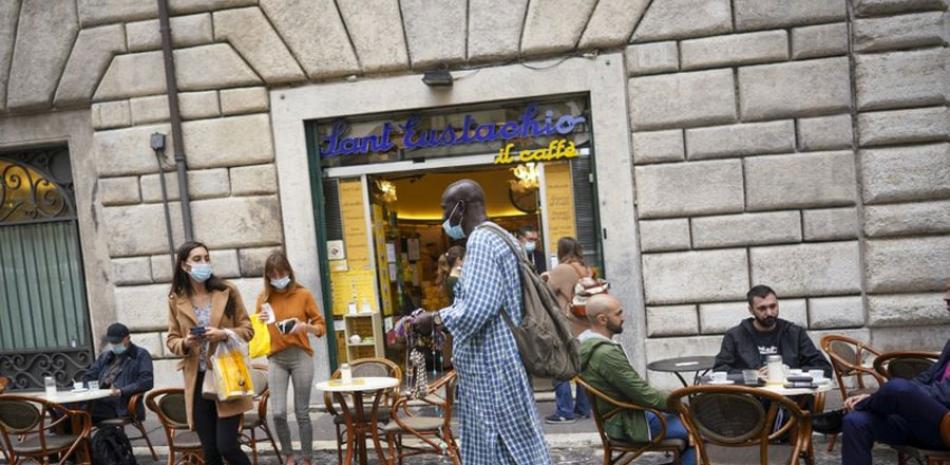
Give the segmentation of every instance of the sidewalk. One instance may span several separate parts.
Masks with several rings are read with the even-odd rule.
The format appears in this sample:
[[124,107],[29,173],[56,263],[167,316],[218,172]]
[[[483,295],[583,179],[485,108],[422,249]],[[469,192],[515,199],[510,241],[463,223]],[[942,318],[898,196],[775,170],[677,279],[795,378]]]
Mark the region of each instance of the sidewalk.
[[[599,465],[603,463],[603,453],[593,420],[583,419],[569,425],[543,425],[546,438],[552,449],[552,456],[554,464],[577,465]],[[314,426],[314,464],[338,465],[335,438],[335,432],[331,416],[320,411],[312,411],[311,416]],[[132,443],[140,465],[164,465],[167,455],[164,435],[153,413],[149,412],[146,427],[160,457],[158,462],[153,461],[143,440]],[[815,434],[816,465],[840,465],[840,440],[833,453],[826,452],[827,440],[825,436]],[[897,464],[896,453],[886,446],[878,446],[874,452],[874,464]],[[423,465],[446,464],[451,462],[432,455],[411,458],[404,461],[405,465]],[[668,463],[669,459],[662,454],[649,453],[631,463],[646,465],[658,465]],[[269,444],[258,443],[261,452],[260,465],[279,465]],[[542,418],[553,411],[554,403],[545,396],[539,396],[538,408]],[[291,413],[290,428],[295,448],[299,447],[296,424]],[[829,395],[828,408],[837,408],[841,401],[833,395]],[[372,449],[370,455],[370,464],[378,464]]]

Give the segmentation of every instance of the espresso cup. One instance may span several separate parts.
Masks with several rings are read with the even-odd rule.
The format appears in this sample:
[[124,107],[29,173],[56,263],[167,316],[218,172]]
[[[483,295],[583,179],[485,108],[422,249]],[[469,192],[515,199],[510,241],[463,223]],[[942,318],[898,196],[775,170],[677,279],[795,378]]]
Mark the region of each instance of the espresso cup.
[[824,380],[824,374],[823,370],[817,369],[812,369],[814,370],[809,370],[808,373],[813,378],[814,382],[819,382]]
[[713,382],[720,383],[726,381],[728,377],[728,373],[723,371],[718,371],[716,372],[712,372],[711,376],[710,377]]
[[79,391],[77,390],[82,390],[84,387],[83,382],[81,381],[75,381],[73,384],[73,389]]

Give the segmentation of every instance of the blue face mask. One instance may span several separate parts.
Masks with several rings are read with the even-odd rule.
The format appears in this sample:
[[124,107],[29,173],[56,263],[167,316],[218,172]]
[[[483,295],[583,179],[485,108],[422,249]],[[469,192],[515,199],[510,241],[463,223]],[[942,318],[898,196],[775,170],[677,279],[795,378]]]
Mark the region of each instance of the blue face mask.
[[450,213],[447,218],[443,223],[442,226],[445,232],[448,236],[454,240],[459,240],[465,237],[466,235],[460,221],[459,225],[451,225],[451,219],[454,214],[460,203],[457,202]]
[[283,290],[289,285],[291,277],[287,276],[279,279],[271,279],[270,282],[273,287],[278,290]]
[[212,274],[213,270],[211,264],[203,263],[192,264],[189,273],[190,277],[198,282],[204,282],[208,280]]
[[120,355],[126,352],[126,347],[121,343],[117,344],[109,344],[110,347],[109,347],[112,352],[116,355]]

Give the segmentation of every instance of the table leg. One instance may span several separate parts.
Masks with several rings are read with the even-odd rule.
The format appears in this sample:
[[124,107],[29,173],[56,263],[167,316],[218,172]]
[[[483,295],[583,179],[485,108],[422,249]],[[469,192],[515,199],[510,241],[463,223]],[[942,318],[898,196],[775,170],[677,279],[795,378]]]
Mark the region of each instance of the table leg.
[[358,456],[360,465],[366,465],[368,460],[365,445],[366,437],[365,432],[366,421],[363,403],[363,397],[362,393],[358,392],[354,394],[354,408],[357,419],[356,435],[356,439],[358,443]]
[[689,385],[687,382],[679,372],[674,372],[674,373],[681,382],[682,383],[684,387],[688,387]]
[[[356,426],[345,400],[344,396],[340,393],[334,393],[333,395],[341,407],[341,412],[344,418],[347,430],[347,452],[343,464],[351,465],[354,453],[354,448],[356,444],[355,437],[355,430]],[[354,396],[357,398],[360,396]]]
[[376,393],[371,412],[370,432],[373,440],[375,449],[380,462],[385,465],[389,465],[386,455],[383,453],[378,431],[378,409],[380,401],[383,395],[383,390],[378,390]]

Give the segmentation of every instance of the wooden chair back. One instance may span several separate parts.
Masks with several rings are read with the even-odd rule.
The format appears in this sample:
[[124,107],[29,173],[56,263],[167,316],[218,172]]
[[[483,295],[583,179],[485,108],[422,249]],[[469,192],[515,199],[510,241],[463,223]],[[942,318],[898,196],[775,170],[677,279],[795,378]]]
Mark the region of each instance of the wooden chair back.
[[879,356],[881,353],[864,342],[854,338],[842,335],[825,335],[820,342],[821,348],[830,358],[837,383],[843,398],[848,397],[846,379],[855,379],[857,389],[868,389],[864,377],[870,375],[879,385],[886,381],[875,371],[864,365],[866,360]]
[[[680,413],[689,431],[697,437],[696,446],[699,463],[710,464],[708,450],[711,445],[732,448],[758,447],[760,465],[768,465],[770,459],[769,446],[779,435],[792,430],[791,449],[786,463],[797,465],[802,454],[811,452],[811,414],[801,409],[796,403],[784,396],[767,390],[734,385],[724,386],[697,385],[678,389],[671,394],[668,401],[670,406]],[[789,418],[789,422],[777,432],[771,431],[780,409],[784,409]],[[688,403],[683,401],[688,398]]]
[[[574,379],[579,389],[584,389],[591,400],[592,412],[600,439],[605,450],[605,463],[614,461],[612,456],[614,451],[621,453],[617,460],[629,455],[625,460],[628,462],[634,460],[645,452],[653,450],[665,450],[674,452],[676,456],[674,462],[679,464],[679,449],[662,444],[667,434],[667,424],[665,416],[661,411],[652,408],[618,400],[591,385],[578,375]],[[607,435],[605,427],[606,423],[610,418],[629,410],[651,412],[656,415],[661,424],[660,432],[652,436],[649,442],[638,444],[631,444],[627,447],[620,447],[617,441]],[[602,413],[597,402],[601,402],[609,406],[609,410]]]
[[[407,418],[416,416],[409,408],[409,403],[414,400],[407,397],[400,397],[393,405],[391,419],[403,433],[408,433],[423,443],[415,446],[408,451],[402,450],[393,452],[400,464],[403,458],[424,453],[447,454],[454,465],[460,464],[459,450],[452,433],[451,424],[457,378],[456,372],[452,370],[427,386],[424,396],[418,400],[441,411],[439,416],[442,421],[441,431],[420,431],[414,428]],[[390,440],[390,450],[395,449],[394,442]]]
[[[3,393],[0,397],[0,434],[3,440],[3,451],[8,463],[20,463],[20,457],[40,458],[58,454],[60,458],[59,464],[64,464],[75,452],[84,451],[88,456],[88,440],[92,426],[91,417],[87,412],[69,409],[57,403],[31,397]],[[22,454],[16,450],[18,444],[34,440],[40,448]],[[74,428],[71,435],[53,434],[60,430],[68,424]]]
[[888,380],[896,378],[908,379],[912,379],[922,372],[928,369],[939,360],[939,354],[930,352],[918,351],[898,351],[881,354],[874,361],[874,368],[877,373]]
[[[402,370],[396,363],[384,358],[363,358],[354,360],[349,362],[353,377],[391,377],[396,378],[399,382],[395,387],[386,391],[380,404],[381,406],[392,407],[398,399],[403,379]],[[328,392],[324,392],[324,400],[327,412],[335,416],[339,414],[333,404],[332,395]],[[340,369],[339,368],[332,373],[330,379],[340,379]]]

